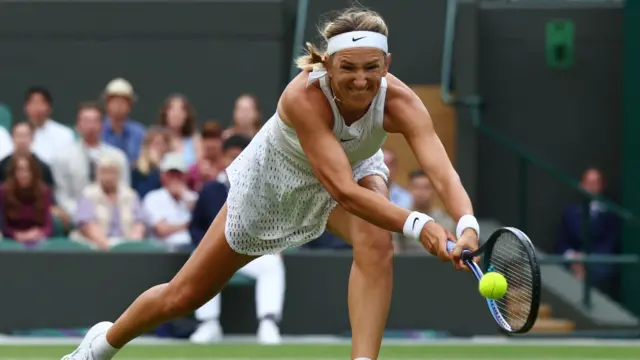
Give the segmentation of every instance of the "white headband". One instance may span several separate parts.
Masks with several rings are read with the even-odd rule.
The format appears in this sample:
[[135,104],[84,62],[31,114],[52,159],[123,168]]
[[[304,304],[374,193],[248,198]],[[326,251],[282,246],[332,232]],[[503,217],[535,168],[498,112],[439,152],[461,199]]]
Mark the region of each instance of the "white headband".
[[388,48],[387,37],[384,35],[376,32],[364,31],[353,31],[334,36],[328,40],[327,52],[329,56],[339,51],[350,48],[359,48],[363,47],[376,48],[382,50],[385,54],[388,53]]

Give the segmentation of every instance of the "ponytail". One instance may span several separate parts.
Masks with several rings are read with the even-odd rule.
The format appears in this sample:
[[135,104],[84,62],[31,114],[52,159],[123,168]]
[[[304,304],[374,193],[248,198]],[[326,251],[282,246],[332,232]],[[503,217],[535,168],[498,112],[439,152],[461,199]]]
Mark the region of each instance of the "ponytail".
[[296,64],[299,69],[306,71],[311,71],[315,67],[319,66],[323,66],[322,60],[323,56],[322,52],[315,46],[311,43],[307,42],[306,44],[307,52],[306,54],[301,56],[296,59]]

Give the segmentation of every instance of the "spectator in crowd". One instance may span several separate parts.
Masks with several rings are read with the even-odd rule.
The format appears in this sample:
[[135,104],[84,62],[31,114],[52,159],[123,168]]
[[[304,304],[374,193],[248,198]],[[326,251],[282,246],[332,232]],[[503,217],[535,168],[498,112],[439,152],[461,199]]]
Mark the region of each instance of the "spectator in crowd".
[[10,154],[13,150],[13,145],[11,139],[8,132],[7,131],[4,127],[0,126],[0,159],[4,158]]
[[244,94],[236,99],[233,114],[232,126],[223,132],[223,138],[226,139],[233,135],[242,135],[251,138],[253,138],[259,130],[261,126],[262,118],[260,107],[257,97],[251,94]]
[[90,102],[82,102],[78,107],[76,127],[80,136],[79,140],[63,151],[59,151],[52,163],[52,169],[56,185],[55,192],[57,203],[67,214],[72,215],[76,213],[77,201],[86,187],[95,181],[95,163],[101,156],[108,156],[114,158],[119,163],[122,180],[125,184],[130,184],[130,172],[126,156],[121,150],[102,141],[100,137],[103,125],[102,112],[98,103]]
[[88,243],[103,251],[123,241],[141,241],[145,235],[145,226],[143,212],[138,195],[132,188],[121,181],[122,171],[127,171],[121,167],[122,159],[103,155],[96,160],[96,181],[84,189],[78,203],[74,219],[77,230],[72,233],[71,238]]
[[[437,196],[429,179],[425,173],[421,170],[415,170],[409,174],[409,191],[411,195],[413,203],[409,209],[426,214],[434,219],[435,221],[453,234],[456,232],[456,222],[437,204]],[[424,246],[414,240],[411,240],[405,237],[400,233],[393,233],[394,242],[394,246],[397,252],[405,252],[416,251],[425,252]]]
[[142,200],[148,192],[158,189],[162,187],[160,176],[160,164],[165,154],[169,151],[170,143],[170,134],[164,129],[156,127],[151,127],[147,132],[138,158],[132,171],[132,186]]
[[[557,251],[567,257],[574,258],[583,256],[586,249],[583,240],[584,208],[588,207],[590,253],[611,255],[620,253],[621,247],[620,239],[621,233],[619,218],[607,209],[606,205],[598,201],[587,200],[588,203],[578,203],[568,206],[565,210],[562,217],[560,236],[557,243]],[[616,300],[618,296],[618,267],[614,264],[590,264],[589,268],[592,284]],[[595,195],[601,195],[605,188],[605,184],[602,173],[599,169],[592,167],[585,170],[582,177],[581,184],[584,190]],[[579,279],[583,279],[585,274],[584,263],[574,263],[570,265],[571,272]]]
[[149,192],[143,200],[143,207],[154,240],[164,244],[171,249],[178,249],[191,246],[191,239],[188,231],[188,227],[191,220],[191,213],[198,194],[188,189],[185,178],[187,167],[182,153],[170,152],[165,155],[160,166],[161,174],[162,188]]
[[138,159],[140,150],[145,136],[145,127],[140,123],[130,118],[130,113],[136,98],[132,85],[126,80],[122,78],[116,78],[108,83],[104,92],[104,98],[106,109],[105,125],[102,131],[102,140],[106,143],[111,145],[121,150],[125,153],[130,164],[134,163]]
[[413,203],[411,209],[414,211],[418,211],[427,214],[432,217],[435,221],[441,225],[447,230],[453,234],[456,234],[456,223],[453,219],[438,202],[437,195],[432,184],[424,171],[419,169],[414,171],[409,174],[409,191],[411,195]]
[[403,208],[408,209],[411,207],[412,203],[411,194],[406,190],[394,181],[397,170],[397,159],[396,155],[392,150],[388,149],[383,149],[384,159],[385,163],[389,170],[389,178],[388,182],[389,186],[389,193],[391,202]]
[[197,133],[196,110],[184,95],[175,94],[168,97],[161,109],[157,121],[159,125],[168,129],[171,136],[171,151],[183,154],[185,161],[188,166],[193,166],[200,157],[200,137]]
[[[222,144],[222,156],[221,158],[222,168],[225,169],[238,157],[251,142],[251,138],[241,135],[235,135],[225,140]],[[226,173],[223,169],[220,174],[224,174],[224,178],[226,182]]]
[[[197,201],[193,211],[192,219],[190,223],[189,230],[191,238],[195,246],[200,242],[219,210],[226,201],[229,185],[225,172],[223,169],[215,180],[205,183],[199,193]],[[235,135],[226,140],[223,145],[223,155],[221,161],[222,168],[226,168],[242,151],[249,144],[250,140],[243,136]]]
[[36,155],[32,153],[31,149],[34,133],[34,128],[31,122],[17,122],[12,124],[10,141],[13,145],[13,153],[11,153],[0,161],[0,182],[4,182],[7,176],[9,167],[17,155],[24,155],[33,156],[38,164],[44,181],[50,188],[54,188],[54,182],[50,167]]
[[[259,323],[257,334],[259,342],[263,344],[277,344],[281,342],[281,338],[278,324],[281,318],[284,300],[285,284],[285,271],[284,264],[280,255],[263,255],[237,271],[256,280],[256,310]],[[228,190],[228,184],[224,175],[220,181],[211,181],[205,184],[200,193],[193,212],[192,222],[189,228],[192,240],[196,245],[200,242],[215,217],[226,201]],[[219,321],[221,305],[221,299],[219,294],[196,311],[195,315],[200,324],[190,338],[193,343],[204,344],[220,341],[223,334],[222,328]],[[250,139],[240,136],[232,136],[224,142],[225,156],[225,165],[230,164],[249,143]]]
[[70,128],[55,121],[50,118],[52,111],[52,103],[53,99],[49,90],[43,87],[35,86],[27,90],[25,96],[24,110],[28,121],[34,126],[34,138],[32,146],[32,151],[42,160],[47,163],[50,163],[54,155],[66,148],[74,141],[74,133]]
[[0,186],[0,209],[2,220],[0,221],[3,225],[2,234],[19,242],[30,243],[45,240],[50,236],[53,230],[53,222],[50,210],[52,203],[52,192],[42,179],[39,165],[34,156],[23,154],[25,155],[16,155],[10,166],[8,179]]
[[199,160],[197,164],[192,165],[189,172],[187,181],[190,189],[195,191],[199,191],[203,184],[209,181],[215,180],[222,170],[226,167],[223,163],[222,146],[222,127],[216,122],[212,121],[208,121],[203,125],[201,139],[202,156]]

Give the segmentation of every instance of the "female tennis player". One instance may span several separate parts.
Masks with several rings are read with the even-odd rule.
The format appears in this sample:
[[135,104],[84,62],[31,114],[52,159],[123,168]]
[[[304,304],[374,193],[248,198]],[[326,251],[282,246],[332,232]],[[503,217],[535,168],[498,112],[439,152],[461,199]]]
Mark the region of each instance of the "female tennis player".
[[[326,228],[353,245],[354,259],[350,275],[348,301],[352,334],[352,360],[377,359],[390,305],[392,289],[392,248],[391,232],[401,232],[421,243],[431,253],[444,260],[451,260],[457,269],[467,269],[460,260],[462,249],[477,249],[479,226],[473,214],[472,204],[435,131],[429,113],[415,93],[406,85],[388,72],[391,56],[388,51],[386,23],[376,12],[356,8],[347,10],[326,25],[322,34],[326,40],[326,50],[322,51],[307,43],[308,54],[298,59],[298,66],[303,70],[286,88],[280,98],[276,112],[237,159],[227,169],[230,186],[228,200],[212,224],[200,245],[177,275],[169,283],[156,286],[143,293],[115,323],[101,322],[91,329],[76,351],[66,356],[64,360],[103,360],[112,358],[122,347],[136,337],[168,320],[189,314],[217,294],[238,269],[260,256],[303,244],[317,238]],[[398,207],[389,201],[387,183],[388,170],[384,164],[381,147],[388,133],[402,133],[451,214],[458,221],[456,238],[427,215]],[[458,243],[450,256],[446,249],[447,237]]]

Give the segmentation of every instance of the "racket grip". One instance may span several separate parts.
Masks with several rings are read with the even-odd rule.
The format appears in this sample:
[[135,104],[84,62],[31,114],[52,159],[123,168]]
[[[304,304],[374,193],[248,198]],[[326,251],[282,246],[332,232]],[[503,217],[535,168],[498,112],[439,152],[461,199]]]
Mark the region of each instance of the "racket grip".
[[[447,242],[447,252],[450,253],[452,252],[456,245],[457,244],[449,240]],[[464,260],[466,257],[466,256],[470,255],[472,252],[468,250],[463,250],[462,254]]]
[[452,252],[455,247],[455,243],[449,240],[447,242],[447,252],[450,253]]

